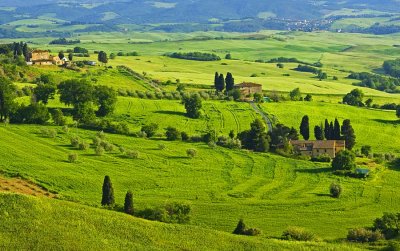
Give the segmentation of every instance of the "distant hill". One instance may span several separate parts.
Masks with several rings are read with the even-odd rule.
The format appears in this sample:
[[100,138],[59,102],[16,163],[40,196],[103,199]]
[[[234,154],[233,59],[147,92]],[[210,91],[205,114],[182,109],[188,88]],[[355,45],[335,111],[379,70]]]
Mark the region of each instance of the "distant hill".
[[33,1],[17,0],[4,0],[0,2],[0,7],[15,7],[14,10],[0,11],[0,15],[7,15],[15,17],[28,16],[32,18],[51,13],[61,20],[80,22],[111,23],[115,24],[126,23],[133,23],[144,24],[149,23],[200,22],[204,23],[213,20],[239,19],[259,17],[263,18],[273,17],[298,20],[311,19],[317,19],[336,11],[347,9],[358,11],[362,10],[386,12],[400,12],[400,3],[396,0],[365,0],[329,1],[313,0],[270,0],[266,1],[254,0],[190,0],[166,0],[153,1],[139,0],[111,1],[99,0],[75,1],[37,0]]

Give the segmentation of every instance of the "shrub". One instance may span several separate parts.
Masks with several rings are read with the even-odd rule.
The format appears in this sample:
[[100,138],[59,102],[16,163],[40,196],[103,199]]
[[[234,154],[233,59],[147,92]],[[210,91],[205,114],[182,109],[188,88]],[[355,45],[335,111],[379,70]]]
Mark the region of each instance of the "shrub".
[[365,145],[361,147],[361,153],[365,156],[367,156],[365,157],[369,156],[372,150],[372,147],[368,145]]
[[160,150],[164,150],[166,148],[165,144],[160,144],[162,143],[158,144],[158,149]]
[[255,228],[251,228],[247,229],[243,220],[244,219],[240,219],[237,225],[237,226],[233,232],[233,234],[242,235],[255,236],[261,234],[261,231],[259,229]]
[[138,159],[139,157],[139,152],[134,150],[128,150],[130,151],[126,151],[126,156],[129,158],[134,159]]
[[134,213],[133,196],[132,192],[130,191],[129,190],[126,194],[124,206],[124,212],[127,214],[133,215]]
[[98,145],[95,150],[96,155],[98,156],[102,156],[104,154],[105,150],[101,145]]
[[94,137],[92,140],[92,143],[94,147],[97,147],[101,145],[102,141],[102,139],[98,137]]
[[190,139],[189,135],[185,132],[181,132],[181,137],[182,141],[188,141]]
[[105,135],[104,131],[100,131],[97,133],[97,137],[103,140],[106,138],[106,133]]
[[344,151],[340,151],[333,160],[332,163],[332,168],[335,170],[352,170],[356,168],[355,159],[356,157],[354,153],[348,150],[342,150]]
[[72,146],[75,147],[79,147],[80,142],[80,138],[76,136],[72,136],[74,137],[71,137],[70,141]]
[[70,153],[68,156],[68,161],[71,163],[75,163],[77,161],[78,157],[76,153]]
[[114,145],[108,142],[103,141],[101,145],[103,146],[105,151],[107,152],[111,152],[114,151],[115,147]]
[[187,149],[186,152],[187,156],[191,158],[193,158],[197,156],[197,150],[195,149]]
[[216,148],[217,145],[216,144],[214,141],[210,141],[210,143],[209,141],[207,145],[212,149]]
[[62,128],[62,131],[65,133],[69,133],[69,127],[66,125],[65,124]]
[[245,235],[252,236],[256,236],[261,234],[261,230],[260,230],[256,228],[250,228],[245,231]]
[[56,109],[51,113],[53,120],[56,125],[63,126],[66,124],[66,119],[63,114],[61,110],[61,109],[58,108]]
[[177,131],[179,130],[173,127],[169,127],[166,129],[166,133],[165,133],[167,140],[172,141],[178,140],[180,136],[181,136],[179,131]]
[[347,237],[347,240],[357,242],[363,242],[361,243],[368,242],[374,242],[380,240],[384,238],[383,234],[379,231],[373,231],[368,229],[362,228],[355,228],[357,229],[353,229],[349,230]]
[[83,141],[79,143],[79,149],[82,150],[86,150],[90,147],[89,146],[85,141],[84,143]]
[[153,123],[146,125],[142,126],[141,131],[146,133],[147,137],[151,137],[155,135],[155,134],[158,129],[158,125],[154,123]]
[[342,192],[342,189],[340,185],[335,183],[332,183],[330,186],[330,193],[333,198],[339,198]]
[[388,239],[394,238],[398,236],[400,232],[400,213],[384,213],[383,217],[381,218],[377,218],[374,222],[374,229],[377,230],[381,231],[385,236]]
[[119,149],[120,153],[124,154],[126,151],[126,150],[123,146],[119,146]]
[[311,241],[316,240],[316,236],[312,233],[308,231],[303,228],[297,227],[290,227],[282,233],[282,238],[286,240],[306,241]]
[[147,136],[147,135],[144,131],[140,131],[137,133],[137,137],[142,138],[146,138]]

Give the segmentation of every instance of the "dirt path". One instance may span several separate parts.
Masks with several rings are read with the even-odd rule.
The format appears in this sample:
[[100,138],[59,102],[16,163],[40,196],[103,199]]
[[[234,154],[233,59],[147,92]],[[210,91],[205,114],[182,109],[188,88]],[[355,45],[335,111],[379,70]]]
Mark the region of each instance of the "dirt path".
[[261,115],[267,125],[269,133],[270,132],[272,132],[273,127],[271,119],[262,111],[259,108],[254,102],[250,102],[251,107],[259,114]]
[[7,192],[25,194],[34,196],[43,197],[55,198],[56,194],[51,193],[47,191],[41,187],[31,182],[18,178],[8,178],[1,176],[0,177],[0,192]]

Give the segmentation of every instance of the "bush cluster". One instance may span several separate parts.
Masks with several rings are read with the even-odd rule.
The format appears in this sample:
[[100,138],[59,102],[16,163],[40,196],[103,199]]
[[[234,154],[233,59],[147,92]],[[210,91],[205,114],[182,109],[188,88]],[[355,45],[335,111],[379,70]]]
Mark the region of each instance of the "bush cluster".
[[318,238],[314,234],[308,231],[303,228],[297,227],[290,227],[282,233],[282,238],[286,240],[307,241],[314,241]]

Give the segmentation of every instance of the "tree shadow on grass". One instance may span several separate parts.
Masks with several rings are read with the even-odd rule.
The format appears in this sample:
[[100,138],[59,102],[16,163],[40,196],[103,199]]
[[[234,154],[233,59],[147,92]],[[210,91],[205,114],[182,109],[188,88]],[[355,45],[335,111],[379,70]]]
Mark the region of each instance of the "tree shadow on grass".
[[319,197],[331,197],[331,195],[330,194],[318,193],[312,193],[315,195]]
[[170,156],[172,157],[168,157],[168,159],[190,159],[190,157],[184,156]]
[[373,119],[373,121],[385,124],[392,125],[400,125],[400,120],[389,120],[377,119]]
[[326,168],[322,168],[306,169],[295,169],[296,172],[303,173],[315,174],[326,173],[332,172],[332,168],[328,168],[330,167]]
[[176,115],[181,116],[185,116],[187,115],[183,112],[175,111],[155,111],[154,113],[169,115]]
[[400,171],[400,158],[398,158],[388,164],[388,168],[391,170],[398,171]]

